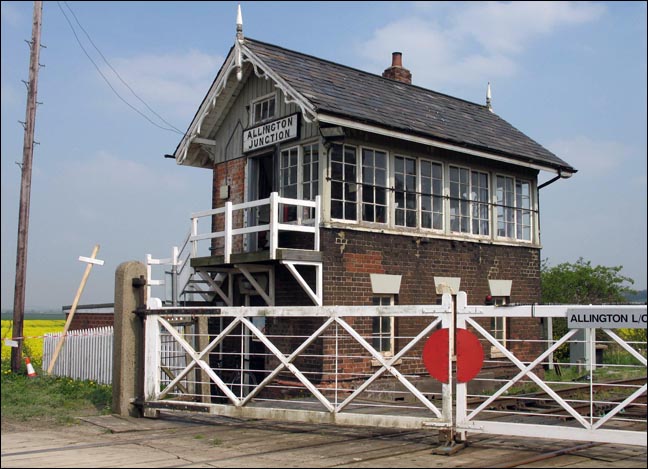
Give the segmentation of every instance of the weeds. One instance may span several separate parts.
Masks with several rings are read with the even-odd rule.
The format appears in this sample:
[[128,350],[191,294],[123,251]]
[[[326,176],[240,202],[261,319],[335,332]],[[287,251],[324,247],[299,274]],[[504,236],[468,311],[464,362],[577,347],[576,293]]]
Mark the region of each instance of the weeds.
[[1,387],[1,399],[2,421],[37,422],[56,424],[70,424],[75,422],[77,417],[85,415],[97,415],[110,413],[112,401],[112,387],[91,381],[80,381],[65,377],[55,377],[44,374],[38,363],[35,367],[38,377],[28,377],[23,369],[15,373],[11,371],[9,360],[2,360]]

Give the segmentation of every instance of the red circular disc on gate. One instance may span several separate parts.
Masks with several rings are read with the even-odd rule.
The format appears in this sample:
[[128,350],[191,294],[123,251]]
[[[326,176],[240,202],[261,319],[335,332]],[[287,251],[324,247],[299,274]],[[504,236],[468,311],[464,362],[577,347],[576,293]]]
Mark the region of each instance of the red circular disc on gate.
[[[456,334],[457,374],[456,378],[459,383],[464,383],[469,381],[477,375],[482,368],[484,356],[482,346],[475,334],[465,329],[457,328]],[[432,377],[444,383],[449,383],[448,373],[449,369],[449,348],[448,344],[449,332],[448,328],[444,328],[436,331],[429,337],[424,347],[422,358],[427,370]]]

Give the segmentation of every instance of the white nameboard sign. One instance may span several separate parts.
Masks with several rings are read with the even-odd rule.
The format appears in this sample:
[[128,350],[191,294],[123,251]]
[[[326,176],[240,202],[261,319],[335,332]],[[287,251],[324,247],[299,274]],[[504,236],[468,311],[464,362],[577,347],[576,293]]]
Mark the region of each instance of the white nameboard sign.
[[279,143],[298,138],[299,122],[299,114],[295,114],[248,129],[243,131],[243,153],[259,149],[268,146]]
[[607,329],[628,328],[646,329],[647,319],[646,311],[634,311],[604,312],[598,311],[594,309],[569,309],[567,312],[568,326],[570,329],[577,328],[603,328]]

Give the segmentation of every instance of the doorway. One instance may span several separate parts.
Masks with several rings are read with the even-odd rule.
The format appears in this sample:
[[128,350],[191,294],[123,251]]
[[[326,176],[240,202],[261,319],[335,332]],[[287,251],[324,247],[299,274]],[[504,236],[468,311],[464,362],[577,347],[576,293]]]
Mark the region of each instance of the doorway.
[[[274,163],[273,152],[255,157],[248,158],[248,201],[258,200],[270,197],[274,186]],[[268,204],[260,207],[253,207],[248,210],[247,221],[247,226],[256,226],[270,224],[270,208]],[[264,250],[269,248],[269,239],[268,232],[249,233],[246,245],[246,252],[254,252]]]

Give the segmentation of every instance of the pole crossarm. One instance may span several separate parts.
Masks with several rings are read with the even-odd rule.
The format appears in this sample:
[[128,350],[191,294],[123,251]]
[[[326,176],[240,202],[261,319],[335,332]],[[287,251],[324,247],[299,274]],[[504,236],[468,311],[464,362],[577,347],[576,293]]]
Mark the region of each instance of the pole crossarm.
[[[94,248],[92,253],[89,258],[78,258],[87,263],[83,276],[75,297],[69,313],[60,339],[58,343],[47,370],[47,374],[51,374],[65,341],[66,336],[73,319],[80,299],[93,266],[101,262],[99,265],[103,265],[103,261],[96,262],[96,256],[100,247],[97,243]],[[88,261],[83,260],[88,259]]]

